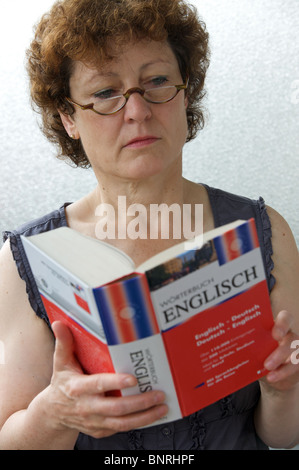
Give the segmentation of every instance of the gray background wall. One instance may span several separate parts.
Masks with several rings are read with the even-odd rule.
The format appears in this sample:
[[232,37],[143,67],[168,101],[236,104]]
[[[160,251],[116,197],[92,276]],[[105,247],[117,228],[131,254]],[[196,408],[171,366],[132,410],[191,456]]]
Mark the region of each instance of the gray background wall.
[[[299,0],[193,0],[206,23],[211,37],[212,59],[207,81],[208,93],[206,103],[209,114],[207,126],[194,141],[186,146],[184,156],[184,173],[186,177],[250,197],[263,196],[268,204],[275,208],[288,220],[299,243],[298,195],[299,129]],[[95,181],[91,171],[74,169],[55,159],[55,149],[44,139],[37,125],[37,117],[30,109],[24,63],[24,53],[32,35],[32,26],[44,11],[52,5],[53,0],[12,0],[1,5],[0,32],[1,59],[0,64],[0,137],[1,141],[0,160],[0,230],[11,228],[60,206],[65,201],[75,200],[93,188]]]

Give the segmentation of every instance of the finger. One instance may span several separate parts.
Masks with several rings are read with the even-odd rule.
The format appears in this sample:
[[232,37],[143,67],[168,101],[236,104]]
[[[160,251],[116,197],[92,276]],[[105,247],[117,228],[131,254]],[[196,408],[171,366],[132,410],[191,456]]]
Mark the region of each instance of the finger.
[[125,416],[150,409],[158,405],[162,404],[165,400],[165,394],[161,391],[152,391],[141,394],[119,397],[108,397],[102,398],[98,400],[97,404],[93,403],[93,411],[102,415],[109,416]]
[[290,384],[294,384],[297,383],[299,374],[299,369],[298,365],[295,365],[290,362],[278,368],[273,371],[271,371],[267,374],[266,378],[269,383],[275,384],[280,383],[280,389],[289,388]]
[[[98,407],[93,403],[91,405],[92,409],[92,413],[89,412],[90,401],[86,401],[86,408],[84,405],[84,412],[78,410],[77,414],[66,418],[64,423],[66,426],[73,427],[88,435],[98,438],[109,436],[114,434],[117,432],[123,432],[149,425],[166,415],[168,411],[167,405],[163,404],[152,407],[148,409],[125,415],[115,416],[107,416],[101,411],[96,414],[94,410]],[[106,398],[98,398],[98,400],[103,402]],[[92,397],[92,402],[96,401],[96,397]],[[118,400],[122,400],[119,397]]]
[[272,352],[264,362],[264,366],[269,370],[273,370],[286,363],[289,359],[293,351],[291,346],[294,339],[298,337],[295,333],[289,332],[280,342],[278,347]]
[[[104,417],[120,417],[147,411],[162,404],[165,400],[165,394],[160,391],[151,391],[143,394],[126,396],[124,397],[115,397],[94,395],[90,395],[81,396],[80,405],[80,409],[83,417],[89,416],[89,417],[95,424],[98,420],[101,423]],[[80,413],[77,409],[77,416],[80,420]]]
[[142,412],[139,412],[122,417],[108,417],[104,419],[104,424],[105,428],[112,429],[116,432],[125,432],[142,427],[147,426],[157,421],[167,414],[168,410],[168,405],[162,404]]
[[136,385],[137,381],[135,377],[131,375],[127,374],[103,373],[98,374],[90,375],[75,376],[68,382],[66,392],[67,395],[74,398],[83,395],[91,395],[100,394],[111,391],[115,390],[119,390]]
[[52,328],[56,339],[55,345],[54,360],[54,370],[58,371],[66,368],[67,367],[74,367],[80,371],[81,371],[79,364],[76,360],[74,356],[74,342],[72,334],[70,329],[62,321],[57,321],[52,324]]
[[284,336],[288,334],[292,327],[293,319],[293,315],[291,315],[288,311],[284,310],[283,310],[278,313],[278,314],[275,320],[275,322],[274,326],[272,330],[272,335],[274,339],[278,342],[282,340]]

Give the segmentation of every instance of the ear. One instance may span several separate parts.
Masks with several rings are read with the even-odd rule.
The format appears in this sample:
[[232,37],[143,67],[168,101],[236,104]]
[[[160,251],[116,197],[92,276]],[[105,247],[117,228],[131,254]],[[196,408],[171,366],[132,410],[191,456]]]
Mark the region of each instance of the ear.
[[186,111],[187,110],[189,102],[187,95],[186,94],[184,101]]
[[74,120],[70,115],[62,113],[61,111],[58,111],[62,122],[65,129],[69,136],[74,139],[79,139],[80,137],[76,124]]

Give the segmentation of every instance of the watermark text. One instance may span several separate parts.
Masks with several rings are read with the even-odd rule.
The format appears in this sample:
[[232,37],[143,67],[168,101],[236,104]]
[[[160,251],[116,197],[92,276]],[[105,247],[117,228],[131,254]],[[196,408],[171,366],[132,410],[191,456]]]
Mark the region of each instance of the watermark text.
[[164,203],[160,204],[151,204],[147,207],[142,204],[135,203],[127,206],[126,196],[118,196],[118,202],[116,210],[112,204],[104,203],[97,206],[95,214],[99,219],[96,224],[95,233],[96,237],[101,240],[110,239],[129,239],[133,240],[142,239],[166,239],[191,240],[196,236],[202,235],[203,231],[203,204],[197,204],[193,205],[187,204],[180,205],[176,203],[168,205]]
[[291,348],[296,350],[291,354],[291,363],[297,365],[299,364],[299,340],[294,340],[291,344]]

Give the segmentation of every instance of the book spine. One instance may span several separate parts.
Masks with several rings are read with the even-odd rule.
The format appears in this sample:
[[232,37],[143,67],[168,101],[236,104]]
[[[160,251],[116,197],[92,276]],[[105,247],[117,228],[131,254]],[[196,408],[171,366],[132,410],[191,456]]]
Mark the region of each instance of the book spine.
[[98,307],[115,371],[121,373],[128,373],[134,375],[137,380],[137,386],[122,391],[123,396],[141,393],[152,390],[162,390],[166,393],[169,410],[169,414],[157,423],[160,423],[178,419],[182,417],[181,411],[166,352],[152,304],[146,279],[144,275],[137,275],[132,278],[116,282],[93,290],[94,296]]
[[93,290],[95,298],[108,343],[110,345],[121,344],[134,341],[140,339],[159,333],[159,329],[149,293],[145,275],[137,275],[132,278],[123,280],[100,287]]
[[109,346],[110,355],[116,372],[128,373],[134,375],[137,380],[137,385],[128,389],[121,390],[122,395],[125,396],[147,392],[153,390],[161,390],[165,392],[167,405],[169,410],[166,416],[151,425],[163,423],[176,420],[182,417],[181,409],[165,349],[164,342],[160,334],[155,335],[123,344]]

